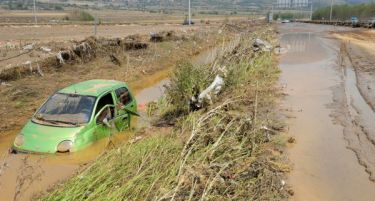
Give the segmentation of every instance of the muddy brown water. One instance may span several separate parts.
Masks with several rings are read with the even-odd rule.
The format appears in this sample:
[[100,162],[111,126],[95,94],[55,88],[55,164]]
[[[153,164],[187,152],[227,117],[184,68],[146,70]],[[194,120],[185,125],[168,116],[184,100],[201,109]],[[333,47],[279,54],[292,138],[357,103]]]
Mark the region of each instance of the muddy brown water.
[[282,71],[281,82],[288,94],[283,105],[291,114],[294,118],[288,120],[290,135],[296,137],[296,143],[289,150],[289,155],[294,168],[289,177],[289,181],[295,193],[291,200],[326,201],[334,201],[357,200],[366,201],[375,200],[375,183],[370,181],[371,177],[369,170],[366,166],[372,166],[370,159],[375,159],[375,146],[370,142],[374,135],[370,133],[358,132],[358,127],[374,131],[375,114],[360,94],[356,85],[356,75],[350,65],[340,65],[340,42],[329,36],[329,31],[338,31],[347,29],[321,25],[314,25],[293,23],[280,25],[279,29],[281,33],[281,46],[287,50],[281,55],[280,64]]

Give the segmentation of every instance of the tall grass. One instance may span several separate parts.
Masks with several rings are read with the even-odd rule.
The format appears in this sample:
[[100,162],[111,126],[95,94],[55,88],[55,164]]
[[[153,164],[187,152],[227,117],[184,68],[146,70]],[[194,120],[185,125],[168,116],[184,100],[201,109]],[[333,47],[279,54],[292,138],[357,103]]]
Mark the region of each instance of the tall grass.
[[179,160],[179,154],[182,149],[182,143],[171,136],[155,135],[138,143],[132,144],[127,144],[106,154],[84,171],[66,183],[63,188],[54,191],[42,199],[49,200],[69,201],[73,200],[77,201],[84,200],[150,200],[161,195],[174,184],[177,167]]
[[191,97],[198,91],[202,91],[207,86],[209,79],[209,68],[203,68],[200,66],[196,66],[186,61],[184,61],[177,66],[177,70],[173,74],[170,79],[171,81],[169,86],[167,87],[166,94],[167,101],[170,103],[171,111],[177,115],[177,116],[189,113],[189,106],[187,103],[190,97]]

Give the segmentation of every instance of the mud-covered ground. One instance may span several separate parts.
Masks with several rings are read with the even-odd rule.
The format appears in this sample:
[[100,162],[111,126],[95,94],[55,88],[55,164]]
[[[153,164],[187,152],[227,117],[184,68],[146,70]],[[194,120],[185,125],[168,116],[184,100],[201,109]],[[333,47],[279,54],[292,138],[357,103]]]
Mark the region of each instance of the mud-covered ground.
[[353,66],[356,71],[358,79],[357,78],[358,83],[357,83],[359,90],[374,111],[375,109],[375,46],[375,30],[359,29],[338,33],[332,34],[339,39],[345,44],[348,55]]

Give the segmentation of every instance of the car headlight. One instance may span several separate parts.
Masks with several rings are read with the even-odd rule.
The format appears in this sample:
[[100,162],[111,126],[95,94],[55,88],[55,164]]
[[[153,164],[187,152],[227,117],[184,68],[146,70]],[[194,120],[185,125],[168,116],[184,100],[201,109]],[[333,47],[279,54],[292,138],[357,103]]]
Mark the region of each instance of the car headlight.
[[57,151],[60,152],[69,152],[71,149],[73,145],[73,142],[69,140],[64,140],[66,141],[63,141],[60,143],[59,144],[57,147]]
[[16,136],[14,143],[16,146],[22,146],[24,143],[24,136],[21,134],[20,134]]

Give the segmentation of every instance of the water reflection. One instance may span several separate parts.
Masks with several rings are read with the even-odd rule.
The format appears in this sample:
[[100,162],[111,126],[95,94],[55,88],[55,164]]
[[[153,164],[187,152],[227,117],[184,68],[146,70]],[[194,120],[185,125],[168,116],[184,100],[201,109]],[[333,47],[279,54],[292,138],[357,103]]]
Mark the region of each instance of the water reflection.
[[327,51],[323,41],[318,37],[315,34],[307,32],[309,33],[290,33],[282,35],[281,43],[281,47],[285,49],[286,51],[285,55],[282,58],[283,63],[290,64],[296,64],[316,62],[322,60],[326,58],[326,53]]

